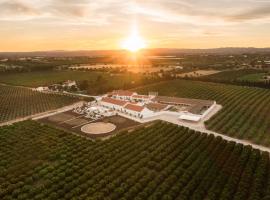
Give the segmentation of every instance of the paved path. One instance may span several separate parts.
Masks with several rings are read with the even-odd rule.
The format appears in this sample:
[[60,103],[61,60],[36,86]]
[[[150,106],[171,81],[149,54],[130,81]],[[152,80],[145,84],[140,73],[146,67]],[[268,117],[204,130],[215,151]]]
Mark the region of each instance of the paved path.
[[47,117],[58,113],[65,112],[72,109],[83,105],[84,101],[80,101],[73,104],[56,109],[47,111],[45,112],[39,113],[24,117],[19,118],[5,122],[1,123],[0,122],[0,126],[10,125],[14,123],[22,121],[31,119],[35,120]]
[[220,105],[219,107],[218,105],[208,116],[206,116],[204,120],[198,123],[192,123],[185,121],[177,119],[177,117],[171,115],[167,115],[165,114],[149,118],[145,119],[141,119],[132,117],[118,112],[118,114],[124,117],[129,118],[136,121],[141,123],[145,123],[150,122],[156,120],[160,120],[175,124],[181,126],[187,127],[191,129],[199,132],[208,134],[212,134],[215,136],[219,136],[228,141],[233,141],[237,143],[240,143],[244,145],[251,145],[253,148],[258,149],[262,151],[265,151],[270,153],[270,148],[255,144],[249,141],[235,138],[225,135],[212,131],[206,129],[204,122],[205,121],[221,109]]
[[96,99],[101,98],[101,96],[88,95],[86,94],[75,93],[64,91],[63,94],[69,94],[75,96],[84,97],[88,97]]
[[[252,143],[249,141],[235,138],[225,135],[212,131],[206,129],[204,125],[204,121],[205,121],[221,109],[221,108],[222,107],[218,106],[207,116],[206,116],[204,120],[199,123],[192,123],[181,120],[174,116],[165,114],[145,119],[141,119],[132,117],[119,112],[117,112],[119,115],[133,120],[141,123],[145,123],[157,120],[160,120],[175,124],[181,126],[187,127],[193,130],[204,133],[208,134],[212,134],[216,136],[219,136],[228,141],[233,141],[237,143],[240,143],[244,145],[251,145],[253,148],[268,152],[270,153],[270,148],[259,145]],[[0,124],[0,126],[9,125],[10,125],[17,122],[26,120],[31,119],[35,120],[47,117],[59,113],[64,112],[83,105],[84,101],[80,101],[71,105],[63,107],[58,109],[47,111],[46,112],[20,118],[6,122]]]

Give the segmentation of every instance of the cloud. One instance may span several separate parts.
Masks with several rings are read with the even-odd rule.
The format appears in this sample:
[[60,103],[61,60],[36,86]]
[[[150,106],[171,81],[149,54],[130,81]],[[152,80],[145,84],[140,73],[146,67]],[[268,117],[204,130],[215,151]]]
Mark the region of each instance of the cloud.
[[19,1],[15,1],[11,0],[9,1],[5,1],[1,3],[0,4],[1,11],[1,15],[38,15],[39,13],[39,11],[33,7],[32,7],[27,4],[23,3]]
[[179,24],[180,23],[189,23],[195,25],[231,25],[236,24],[243,21],[247,22],[257,20],[264,20],[270,16],[270,0],[220,0],[218,1],[202,0],[150,0],[146,1],[142,0],[136,0],[136,7],[137,5],[136,11],[140,14],[142,14],[154,21],[158,21],[163,22]]
[[0,4],[0,21],[7,20],[14,21],[23,19],[28,20],[40,20],[41,22],[52,23],[75,24],[73,23],[94,25],[98,26],[116,23],[127,23],[133,18],[137,18],[141,20],[150,21],[157,23],[163,23],[180,25],[189,24],[196,26],[215,26],[234,25],[238,23],[244,22],[264,20],[270,16],[270,2],[265,0],[221,0],[217,1],[207,0],[100,0],[96,1],[92,0],[11,0],[6,0]]
[[269,5],[267,5],[263,7],[259,7],[243,11],[240,13],[239,13],[229,16],[226,17],[224,18],[230,21],[237,21],[235,22],[242,21],[257,20],[261,19],[270,18],[270,2]]

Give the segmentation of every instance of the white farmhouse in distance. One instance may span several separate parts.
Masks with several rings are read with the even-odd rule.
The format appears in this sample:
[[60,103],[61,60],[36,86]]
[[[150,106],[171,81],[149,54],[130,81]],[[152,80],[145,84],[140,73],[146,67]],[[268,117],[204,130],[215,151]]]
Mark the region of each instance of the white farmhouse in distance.
[[66,80],[68,81],[66,81],[61,85],[64,87],[69,87],[76,86],[76,81]]
[[38,87],[32,90],[40,92],[48,91],[50,89],[48,87],[44,87],[40,86],[42,87]]

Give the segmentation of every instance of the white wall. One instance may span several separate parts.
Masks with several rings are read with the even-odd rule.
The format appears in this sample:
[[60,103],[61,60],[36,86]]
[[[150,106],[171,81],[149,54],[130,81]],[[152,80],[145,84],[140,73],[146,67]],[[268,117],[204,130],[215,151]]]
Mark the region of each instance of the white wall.
[[206,116],[207,114],[213,110],[216,105],[216,101],[214,101],[214,104],[207,109],[202,115],[202,118]]
[[144,108],[141,113],[143,116],[143,118],[151,117],[154,116],[154,112],[146,108]]
[[111,109],[119,110],[123,109],[123,107],[118,105],[113,104],[101,101],[100,100],[100,105]]
[[121,100],[131,100],[131,97],[129,96],[123,96],[113,95],[113,98]]

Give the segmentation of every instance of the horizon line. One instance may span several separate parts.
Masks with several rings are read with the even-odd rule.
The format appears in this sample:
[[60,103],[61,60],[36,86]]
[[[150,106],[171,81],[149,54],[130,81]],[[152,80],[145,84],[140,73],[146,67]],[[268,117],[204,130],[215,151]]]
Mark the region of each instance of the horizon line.
[[[168,48],[158,48],[160,47],[154,48],[146,48],[139,50],[142,51],[161,50],[205,50],[224,49],[270,49],[270,45],[269,47],[253,47],[255,46],[245,47],[241,46],[237,47],[232,47],[228,46],[226,47],[222,47],[204,48]],[[124,49],[82,49],[76,50],[66,49],[68,50],[60,49],[56,49],[54,50],[41,50],[23,51],[1,51],[0,49],[0,53],[26,53],[45,52],[71,52],[88,51],[119,51],[128,52],[128,50]]]

